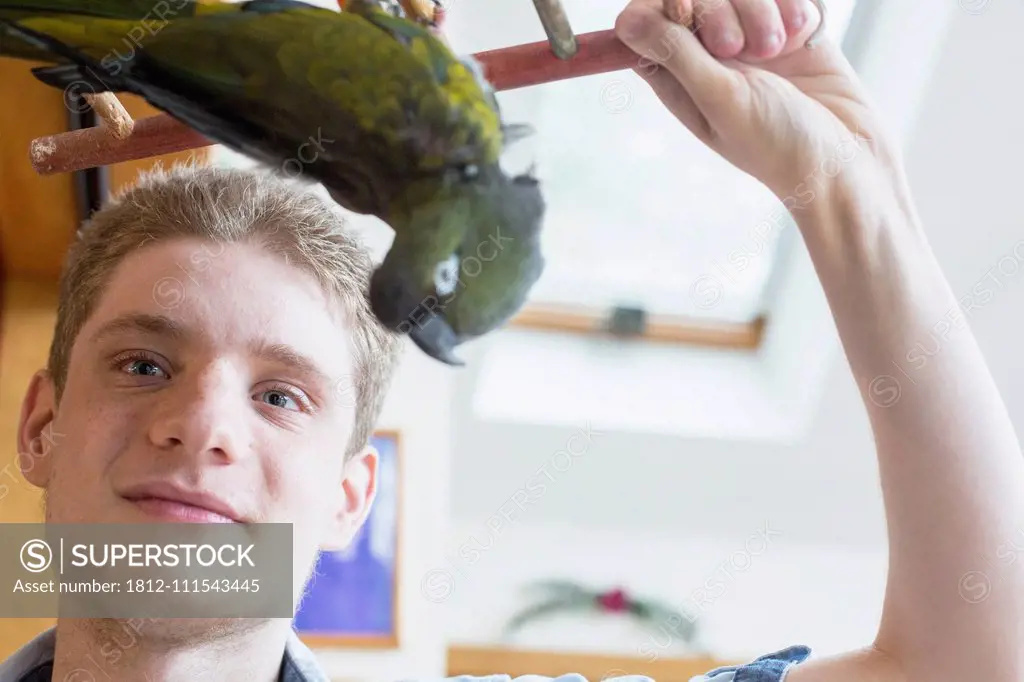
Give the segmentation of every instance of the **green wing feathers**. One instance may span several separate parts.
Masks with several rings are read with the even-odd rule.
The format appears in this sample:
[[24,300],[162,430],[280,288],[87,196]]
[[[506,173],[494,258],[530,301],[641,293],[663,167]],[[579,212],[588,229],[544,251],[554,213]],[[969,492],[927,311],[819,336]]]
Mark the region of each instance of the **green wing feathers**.
[[[57,42],[71,52],[54,56],[0,24],[0,55],[57,63],[76,62],[95,72],[115,90],[134,93],[211,138],[263,162],[279,165],[304,149],[303,174],[343,193],[366,194],[346,205],[360,212],[377,212],[395,200],[394,193],[407,191],[410,178],[444,178],[449,170],[467,165],[496,166],[504,145],[501,117],[488,86],[433,33],[417,24],[369,7],[357,12],[339,12],[290,0],[202,4],[181,0],[0,0],[0,17]],[[330,140],[311,158],[309,140]]]
[[[187,0],[19,0],[15,2],[0,0],[0,19],[19,20],[34,16],[49,15],[64,15],[73,21],[80,17],[115,19],[132,19],[137,23],[125,34],[121,36],[123,42],[130,46],[132,42],[151,30],[155,23],[169,19],[239,11],[238,5],[231,3],[197,3]],[[5,26],[0,25],[0,55],[42,62],[64,62],[67,61],[26,43]]]
[[[74,49],[98,61],[115,52],[124,54],[132,44],[125,36],[139,23],[135,20],[106,19],[89,16],[31,16],[18,20],[19,25],[54,38]],[[63,61],[51,56],[45,61]]]

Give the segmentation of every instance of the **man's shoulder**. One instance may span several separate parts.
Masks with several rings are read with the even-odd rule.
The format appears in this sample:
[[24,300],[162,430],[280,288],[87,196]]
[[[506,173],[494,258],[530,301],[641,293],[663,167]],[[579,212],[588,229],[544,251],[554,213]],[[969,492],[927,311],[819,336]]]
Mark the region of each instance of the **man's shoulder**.
[[55,644],[55,629],[51,627],[36,636],[21,647],[8,658],[0,663],[0,682],[20,682],[31,672],[53,659]]
[[[786,675],[792,667],[806,660],[811,655],[811,649],[803,645],[796,645],[757,658],[746,664],[719,667],[691,678],[688,682],[785,682]],[[461,675],[435,679],[406,680],[402,682],[669,682],[663,680],[659,681],[643,675],[607,675],[599,680],[591,680],[579,673],[568,673],[556,677],[537,675],[524,675],[515,677],[505,674],[478,676]]]

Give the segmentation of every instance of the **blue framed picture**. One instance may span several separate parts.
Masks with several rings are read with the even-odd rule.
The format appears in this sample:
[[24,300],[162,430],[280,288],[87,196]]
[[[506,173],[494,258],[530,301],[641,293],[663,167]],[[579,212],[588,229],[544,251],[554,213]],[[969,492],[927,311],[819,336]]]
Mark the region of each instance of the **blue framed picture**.
[[307,592],[294,619],[294,625],[301,639],[310,646],[369,648],[398,648],[397,606],[397,587],[400,496],[400,445],[398,432],[380,431],[372,435],[371,442],[379,454],[379,465],[377,495],[368,518],[348,548],[341,551],[321,553],[307,588]]

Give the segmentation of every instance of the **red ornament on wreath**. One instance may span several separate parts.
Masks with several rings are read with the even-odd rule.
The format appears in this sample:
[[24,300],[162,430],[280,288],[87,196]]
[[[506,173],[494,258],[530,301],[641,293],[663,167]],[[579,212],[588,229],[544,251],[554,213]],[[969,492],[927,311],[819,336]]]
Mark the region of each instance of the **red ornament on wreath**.
[[597,595],[597,600],[600,605],[605,611],[616,612],[620,612],[627,611],[629,602],[624,591],[618,588],[611,591]]

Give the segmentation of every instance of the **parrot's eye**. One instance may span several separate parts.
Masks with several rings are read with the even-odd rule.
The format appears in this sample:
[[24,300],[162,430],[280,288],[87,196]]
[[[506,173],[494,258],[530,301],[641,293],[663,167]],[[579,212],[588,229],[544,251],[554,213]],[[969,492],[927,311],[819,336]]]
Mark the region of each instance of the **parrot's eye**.
[[463,179],[468,180],[473,180],[477,178],[479,174],[479,169],[477,165],[473,164],[467,164],[461,168],[460,172]]
[[460,260],[457,254],[452,254],[449,258],[443,261],[436,266],[434,276],[434,283],[436,292],[439,296],[448,297],[454,293],[458,282],[458,275]]

